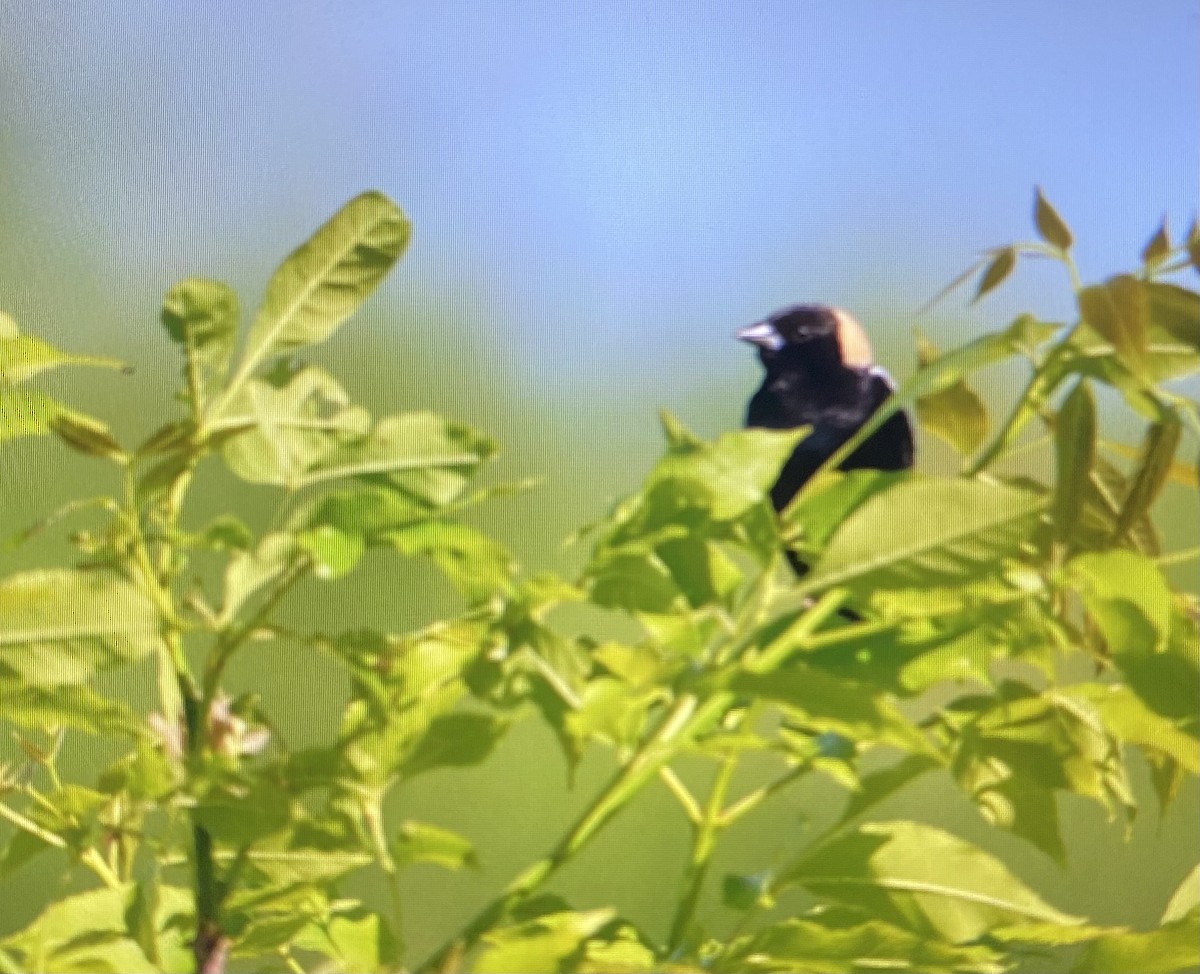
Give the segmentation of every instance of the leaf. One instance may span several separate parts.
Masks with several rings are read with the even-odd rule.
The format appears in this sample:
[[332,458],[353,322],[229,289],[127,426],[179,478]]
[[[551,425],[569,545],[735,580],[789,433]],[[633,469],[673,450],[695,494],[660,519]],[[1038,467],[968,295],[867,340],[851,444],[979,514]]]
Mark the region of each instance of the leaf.
[[1085,491],[1095,458],[1096,430],[1096,415],[1095,404],[1089,385],[1082,379],[1074,387],[1059,410],[1054,427],[1056,471],[1052,509],[1056,533],[1062,541],[1071,537],[1079,518],[1081,497]]
[[585,912],[569,912],[553,913],[487,933],[483,938],[484,946],[473,967],[476,974],[510,974],[518,971],[522,974],[556,974],[569,956],[581,948],[585,940],[595,934],[613,918],[613,910],[604,909]]
[[[18,333],[6,334],[0,329],[0,386],[19,384],[40,373],[63,366],[88,366],[122,370],[126,367],[124,363],[108,357],[77,355],[63,351],[35,337]],[[5,316],[11,324],[12,319]]]
[[1119,360],[1135,374],[1143,373],[1148,346],[1148,335],[1150,323],[1150,309],[1148,293],[1142,283],[1130,275],[1118,275],[1101,284],[1085,288],[1079,293],[1078,300],[1080,313],[1084,321],[1114,347]]
[[778,972],[782,974],[855,974],[869,970],[915,971],[924,974],[1003,974],[1007,969],[1003,955],[988,945],[957,945],[928,934],[878,920],[847,926],[831,926],[816,920],[792,918],[762,930],[721,957],[714,969],[720,974],[749,974],[753,972]]
[[1115,655],[1160,647],[1165,643],[1171,628],[1172,598],[1170,590],[1160,568],[1146,556],[1126,550],[1117,549],[1103,552],[1086,553],[1073,558],[1067,565],[1066,580],[1081,598],[1088,612],[1097,623],[1110,651]]
[[0,385],[0,443],[23,436],[45,435],[51,432],[53,420],[61,413],[64,407],[56,400],[35,390],[13,388]]
[[127,459],[127,454],[114,437],[106,424],[99,420],[71,410],[62,409],[50,422],[51,429],[68,445],[84,454],[113,460],[121,464]]
[[0,311],[0,339],[9,339],[19,337],[20,331],[14,319],[6,312]]
[[414,863],[432,863],[448,870],[479,869],[478,858],[472,843],[455,832],[425,823],[408,820],[402,823],[391,845],[391,852],[399,868]]
[[13,686],[10,680],[0,678],[0,710],[4,720],[17,726],[49,732],[62,728],[69,728],[98,736],[120,736],[136,738],[146,734],[146,726],[143,720],[123,703],[103,696],[83,683],[44,687],[25,684]]
[[425,555],[431,558],[469,602],[476,603],[509,590],[516,571],[516,565],[511,554],[502,544],[473,528],[460,523],[445,521],[427,521],[388,532],[383,539],[398,551],[409,556]]
[[1139,464],[1128,493],[1121,507],[1112,535],[1112,544],[1116,545],[1121,543],[1134,525],[1147,513],[1168,479],[1182,433],[1182,423],[1175,418],[1150,425],[1143,443]]
[[489,715],[473,713],[456,713],[438,717],[432,721],[427,731],[410,754],[406,756],[400,766],[400,773],[407,778],[438,768],[471,766],[484,761],[508,727],[508,722]]
[[1147,243],[1141,254],[1142,261],[1147,267],[1152,268],[1160,264],[1169,257],[1172,250],[1167,218],[1165,216],[1155,233]]
[[298,533],[294,536],[297,547],[311,558],[314,566],[313,573],[316,578],[326,580],[342,578],[355,568],[364,553],[365,543],[362,534],[345,532],[328,525],[322,526]]
[[234,550],[226,566],[224,577],[224,599],[218,618],[219,625],[227,625],[236,615],[249,598],[266,586],[278,580],[294,565],[301,552],[294,536],[281,532],[275,532],[265,536],[252,551]]
[[864,824],[851,834],[836,839],[801,857],[781,875],[779,884],[797,882],[816,894],[865,910],[878,919],[907,928],[924,923],[949,943],[963,943],[980,937],[996,926],[1029,920],[1067,925],[1079,923],[1080,919],[1054,909],[1012,875],[999,860],[970,843],[939,829],[913,822],[897,821]]
[[1172,974],[1196,970],[1200,965],[1200,911],[1195,910],[1183,917],[1146,933],[1130,932],[1111,933],[1095,940],[1086,948],[1072,970],[1078,974]]
[[240,318],[240,310],[236,293],[225,283],[197,277],[190,277],[174,285],[164,299],[160,320],[173,342],[182,346],[188,364],[184,367],[201,398],[197,405],[202,406],[211,384],[222,382],[225,377],[236,342]]
[[1001,284],[1012,272],[1016,265],[1017,254],[1016,249],[1010,246],[999,249],[985,268],[980,277],[975,294],[971,301],[972,305],[989,292]]
[[863,814],[894,794],[925,773],[939,766],[937,761],[926,754],[912,754],[890,766],[863,776],[858,790],[852,793],[849,800],[838,821],[840,826]]
[[966,581],[993,572],[1004,558],[1015,554],[1046,504],[1040,496],[1020,489],[974,480],[908,480],[866,502],[846,519],[798,592],[802,594],[850,583],[859,588],[897,588]]
[[152,652],[159,643],[159,622],[151,604],[140,590],[113,571],[42,570],[12,575],[0,581],[0,662],[19,675],[32,687],[44,689],[85,682],[99,669],[134,662]]
[[[989,421],[987,410],[979,396],[960,379],[954,384],[918,398],[916,402],[917,413],[922,427],[942,439],[961,454],[968,455],[974,452],[988,435]],[[924,367],[937,360],[939,354],[937,348],[922,335],[918,334],[919,366]]]
[[245,355],[238,374],[249,375],[267,356],[284,354],[323,341],[355,311],[384,278],[408,244],[411,226],[401,210],[382,193],[371,191],[353,198],[282,263],[270,280],[262,306],[249,333]]
[[251,845],[271,835],[282,832],[291,822],[291,809],[289,795],[275,782],[256,775],[240,780],[232,778],[220,781],[210,781],[207,788],[198,796],[192,814],[195,823],[208,830],[214,839],[238,848]]
[[1039,186],[1036,190],[1035,203],[1035,223],[1039,234],[1044,240],[1062,251],[1069,250],[1073,242],[1073,236],[1068,226],[1056,210],[1044,196]]
[[280,370],[265,379],[255,379],[245,384],[230,400],[222,426],[244,430],[226,441],[223,448],[224,460],[236,475],[252,483],[267,483],[297,490],[306,473],[345,443],[359,439],[369,432],[370,416],[363,408],[351,404],[345,390],[324,370],[310,366],[295,372]]
[[1200,220],[1194,219],[1190,228],[1186,244],[1189,257],[1194,269],[1200,271]]
[[1184,878],[1171,897],[1164,912],[1160,923],[1165,925],[1182,919],[1188,914],[1200,907],[1200,864],[1198,864]]

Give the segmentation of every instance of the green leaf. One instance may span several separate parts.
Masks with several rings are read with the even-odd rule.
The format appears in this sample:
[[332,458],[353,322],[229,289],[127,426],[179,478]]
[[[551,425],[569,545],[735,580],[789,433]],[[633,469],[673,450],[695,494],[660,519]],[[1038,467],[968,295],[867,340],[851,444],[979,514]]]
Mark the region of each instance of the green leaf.
[[1169,234],[1167,218],[1165,216],[1154,234],[1146,244],[1141,254],[1142,261],[1147,268],[1152,268],[1160,264],[1169,257],[1172,250],[1172,245]]
[[229,557],[224,576],[224,597],[218,620],[221,625],[227,625],[255,593],[278,580],[295,565],[298,557],[303,557],[295,536],[281,532],[274,532],[265,536],[252,551],[237,550]]
[[431,722],[428,730],[400,766],[400,773],[407,778],[438,768],[472,766],[485,760],[509,726],[507,721],[486,714],[468,713],[456,713],[438,717]]
[[1044,196],[1039,186],[1036,190],[1035,205],[1035,223],[1039,234],[1044,240],[1062,251],[1069,250],[1073,242],[1073,236],[1068,226],[1056,210]]
[[295,541],[298,549],[306,553],[313,561],[315,578],[331,580],[343,577],[353,570],[360,560],[365,550],[365,543],[362,534],[344,532],[328,525],[322,526],[295,534]]
[[926,925],[949,943],[963,943],[977,939],[996,926],[1029,920],[1067,925],[1081,921],[1054,908],[1015,878],[999,860],[968,842],[939,829],[913,822],[896,821],[865,824],[855,831],[807,853],[781,875],[780,883],[798,882],[813,893],[868,911],[880,920],[908,928]]
[[67,728],[98,736],[140,737],[146,733],[145,722],[124,703],[107,698],[83,683],[44,687],[27,684],[22,678],[21,685],[13,686],[10,679],[0,678],[0,710],[4,720],[17,726],[49,732],[61,728]]
[[402,823],[397,834],[391,844],[391,854],[400,868],[415,863],[432,863],[448,870],[479,869],[478,858],[472,843],[455,832],[425,823],[408,820]]
[[24,436],[45,435],[51,432],[53,421],[65,408],[56,400],[35,390],[14,388],[0,385],[0,442]]
[[20,336],[20,331],[14,319],[6,312],[0,311],[0,339],[8,339],[15,338]]
[[1194,219],[1190,228],[1186,244],[1189,257],[1194,269],[1200,271],[1200,219]]
[[1113,347],[1119,360],[1135,374],[1144,372],[1150,324],[1150,307],[1148,293],[1143,284],[1131,275],[1118,275],[1101,284],[1085,288],[1078,296],[1079,309],[1083,320]]
[[926,754],[912,754],[890,766],[863,776],[860,781],[860,787],[852,793],[849,800],[838,821],[839,825],[844,824],[865,813],[896,793],[918,777],[939,766],[938,761]]
[[66,444],[84,454],[113,460],[120,463],[127,459],[127,455],[106,424],[99,420],[75,411],[63,409],[50,420],[50,427]]
[[250,776],[240,780],[233,778],[226,780],[209,782],[207,788],[198,797],[192,815],[195,822],[209,831],[214,839],[238,848],[250,845],[287,828],[291,820],[291,808],[288,794],[279,788],[276,782],[257,776]]
[[816,920],[792,918],[761,931],[720,958],[715,969],[720,974],[749,974],[753,972],[776,972],[780,974],[856,974],[869,970],[915,971],[924,974],[1001,974],[1008,969],[1004,962],[1005,958],[992,947],[983,945],[960,945],[876,919],[851,926],[832,926]]
[[1015,488],[976,480],[909,480],[869,500],[846,519],[811,573],[798,588],[805,593],[843,584],[864,588],[901,588],[971,580],[993,572],[1004,558],[1014,555],[1031,530],[1046,502],[1038,495]]
[[[974,452],[988,435],[989,419],[986,407],[978,395],[961,378],[955,383],[916,399],[917,414],[922,427],[942,439],[961,454],[968,455]],[[939,358],[938,349],[924,335],[918,334],[919,366],[923,368]]]
[[595,934],[613,918],[613,910],[604,909],[585,912],[564,912],[545,915],[532,920],[489,932],[483,937],[484,947],[472,968],[478,974],[554,974],[564,969],[563,964],[569,956],[580,950],[585,940]]
[[65,352],[33,336],[15,334],[7,335],[0,331],[0,387],[6,384],[17,385],[45,371],[64,366],[86,366],[116,369],[125,369],[124,363],[107,357],[77,355]]
[[999,249],[981,274],[976,291],[971,303],[974,303],[1001,284],[1012,272],[1016,266],[1017,252],[1012,246]]
[[1182,424],[1177,418],[1152,424],[1148,430],[1142,446],[1138,467],[1113,529],[1112,544],[1119,544],[1126,536],[1132,527],[1146,514],[1166,483],[1182,435]]
[[1160,922],[1166,924],[1181,920],[1188,914],[1200,907],[1200,863],[1190,871],[1177,888],[1170,899]]
[[1172,595],[1160,568],[1149,558],[1132,551],[1116,549],[1079,555],[1067,564],[1066,579],[1083,601],[1088,612],[1097,623],[1111,653],[1118,654],[1162,647],[1171,629]]
[[1200,773],[1200,742],[1195,735],[1184,732],[1176,723],[1153,712],[1129,689],[1118,685],[1084,684],[1063,688],[1062,693],[1065,697],[1084,702],[1099,714],[1107,731],[1124,742],[1137,745],[1148,751],[1158,751],[1168,756],[1186,770],[1194,774]]
[[1200,910],[1194,910],[1182,918],[1149,932],[1115,932],[1099,938],[1089,944],[1072,970],[1078,974],[1170,974],[1193,971],[1200,967]]
[[1079,517],[1081,496],[1085,491],[1095,458],[1096,428],[1096,415],[1095,404],[1088,382],[1080,380],[1067,397],[1058,413],[1054,429],[1056,466],[1056,477],[1052,507],[1055,529],[1060,539],[1065,540],[1072,536]]
[[398,207],[380,192],[366,192],[351,200],[284,261],[270,280],[264,300],[248,336],[246,352],[238,374],[250,374],[266,357],[290,352],[323,341],[357,309],[387,274],[408,244],[411,225]]
[[427,521],[388,532],[383,539],[398,551],[409,556],[429,556],[470,603],[479,602],[510,588],[516,569],[512,556],[503,545],[479,531],[464,524],[447,521]]
[[0,662],[19,675],[33,688],[50,688],[85,682],[99,669],[133,662],[151,653],[159,643],[159,623],[152,606],[142,592],[114,571],[45,570],[12,575],[0,581]]
[[266,379],[255,379],[242,386],[230,401],[220,428],[244,431],[227,440],[222,450],[226,463],[237,476],[252,483],[266,483],[296,489],[302,485],[305,474],[345,443],[360,439],[370,431],[370,417],[366,410],[351,404],[346,391],[324,370],[311,366],[295,372],[280,369]]
[[192,276],[176,284],[168,291],[162,307],[161,321],[172,341],[182,346],[187,360],[185,370],[189,375],[189,385],[193,385],[202,398],[197,405],[202,406],[212,384],[221,382],[225,378],[236,342],[240,318],[240,310],[236,293],[225,283]]
[[387,926],[377,914],[365,912],[360,908],[355,916],[336,916],[318,925],[323,938],[316,935],[317,924],[313,924],[295,941],[297,948],[317,951],[335,959],[335,970],[353,974],[383,974],[398,969],[398,945]]

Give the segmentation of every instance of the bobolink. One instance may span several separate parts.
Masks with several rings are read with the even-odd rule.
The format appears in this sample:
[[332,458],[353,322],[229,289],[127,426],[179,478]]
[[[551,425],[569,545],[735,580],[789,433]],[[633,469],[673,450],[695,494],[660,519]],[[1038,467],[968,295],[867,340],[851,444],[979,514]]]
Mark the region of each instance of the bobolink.
[[[814,303],[788,306],[760,322],[737,331],[736,338],[756,346],[767,375],[749,403],[745,425],[779,430],[811,425],[811,433],[800,442],[781,471],[770,493],[775,510],[782,511],[825,461],[859,430],[895,389],[887,372],[874,364],[870,343],[861,325],[847,312]],[[842,470],[862,469],[899,470],[912,467],[914,456],[913,433],[908,417],[902,410],[894,414],[838,466]],[[808,569],[788,553],[794,568],[800,575]]]

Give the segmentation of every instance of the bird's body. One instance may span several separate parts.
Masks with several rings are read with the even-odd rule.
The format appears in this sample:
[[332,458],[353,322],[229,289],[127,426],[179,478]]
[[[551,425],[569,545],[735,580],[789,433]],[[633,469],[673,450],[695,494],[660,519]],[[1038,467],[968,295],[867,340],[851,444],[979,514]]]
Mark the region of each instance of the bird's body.
[[[747,410],[746,426],[783,430],[810,425],[811,433],[801,441],[781,471],[770,495],[776,511],[782,511],[817,470],[866,423],[894,390],[886,371],[873,364],[869,341],[859,325],[848,313],[820,305],[794,305],[779,311],[766,320],[738,331],[737,337],[756,346],[767,374]],[[839,469],[903,470],[912,466],[914,454],[912,428],[904,411],[898,411],[839,465]],[[797,571],[805,570],[793,559]]]

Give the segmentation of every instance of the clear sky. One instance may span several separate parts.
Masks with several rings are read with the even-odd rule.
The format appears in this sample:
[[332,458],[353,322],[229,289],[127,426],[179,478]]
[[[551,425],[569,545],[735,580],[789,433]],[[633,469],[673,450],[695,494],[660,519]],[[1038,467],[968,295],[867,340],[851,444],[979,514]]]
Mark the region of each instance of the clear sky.
[[[416,235],[404,268],[386,286],[392,297],[457,295],[468,326],[515,350],[539,383],[571,371],[659,384],[646,400],[668,403],[706,370],[734,358],[750,379],[755,365],[728,337],[734,328],[792,300],[821,300],[850,306],[878,331],[914,323],[870,321],[872,309],[913,310],[983,247],[1029,235],[1032,188],[1039,183],[1075,228],[1085,277],[1126,269],[1165,211],[1181,233],[1196,211],[1200,76],[1197,63],[1199,6],[1194,0],[1008,0],[983,4],[956,0],[739,0],[681,3],[676,0],[438,0],[434,2],[117,2],[49,4],[36,0],[0,0],[0,120],[9,199],[22,198],[30,237],[0,276],[0,303],[29,300],[12,289],[60,253],[83,254],[96,282],[119,282],[126,300],[147,315],[169,282],[195,271],[229,279],[252,299],[271,265],[347,197],[369,186],[384,189],[412,214]],[[962,322],[1003,321],[1020,303],[1066,314],[1061,298],[1039,296],[1036,272],[1021,289]],[[907,340],[898,333],[882,343],[899,357]]]

